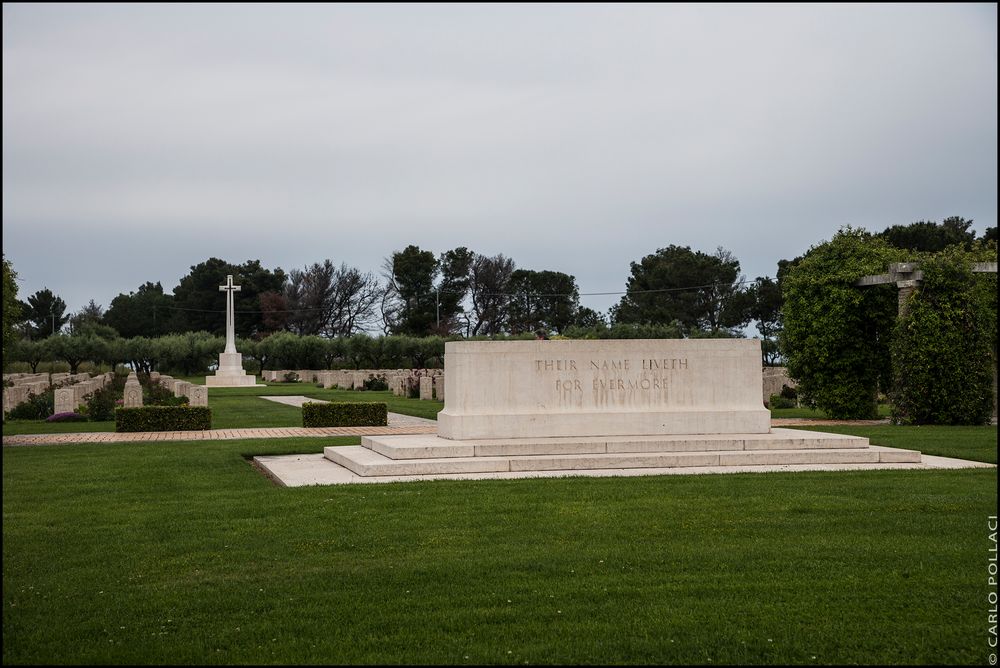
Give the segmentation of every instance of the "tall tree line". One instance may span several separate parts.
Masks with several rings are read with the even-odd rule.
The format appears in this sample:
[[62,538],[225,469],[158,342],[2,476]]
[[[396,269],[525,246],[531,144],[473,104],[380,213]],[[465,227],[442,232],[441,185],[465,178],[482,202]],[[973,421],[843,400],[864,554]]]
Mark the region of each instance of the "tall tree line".
[[[193,266],[169,293],[159,282],[147,282],[114,298],[106,310],[93,301],[76,313],[67,313],[65,301],[47,287],[20,302],[15,291],[5,290],[5,333],[37,340],[68,329],[71,334],[108,326],[125,338],[197,331],[224,335],[225,295],[218,288],[230,273],[242,290],[236,294],[237,336],[258,340],[277,332],[338,338],[375,330],[387,335],[493,336],[538,331],[562,334],[573,328],[591,329],[595,336],[602,336],[615,324],[670,327],[681,336],[740,336],[748,323],[754,322],[763,341],[764,363],[773,364],[781,360],[777,343],[782,327],[783,280],[802,258],[778,261],[777,278],[759,277],[751,281],[741,274],[740,261],[722,246],[710,252],[670,244],[631,263],[622,299],[604,315],[582,306],[575,277],[564,272],[520,267],[508,256],[483,254],[462,246],[438,253],[411,244],[385,258],[379,275],[328,259],[291,270],[264,268],[258,259],[235,264],[214,257]],[[976,239],[970,221],[956,215],[940,223],[926,221],[890,226],[876,236],[891,246],[917,254],[957,246],[968,248]],[[996,228],[989,228],[979,241],[996,240]],[[5,276],[16,275],[5,258]]]

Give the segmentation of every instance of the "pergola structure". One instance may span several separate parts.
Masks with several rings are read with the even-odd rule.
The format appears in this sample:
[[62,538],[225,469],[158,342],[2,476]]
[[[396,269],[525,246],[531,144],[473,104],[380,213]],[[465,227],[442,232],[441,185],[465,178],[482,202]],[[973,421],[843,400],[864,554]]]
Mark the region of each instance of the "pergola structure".
[[[856,281],[854,285],[860,287],[864,287],[894,283],[898,289],[898,318],[906,317],[908,298],[919,287],[923,277],[923,273],[919,268],[918,263],[909,262],[907,263],[893,263],[888,266],[888,273],[864,276]],[[998,263],[994,262],[972,263],[972,272],[977,273],[997,273]],[[997,369],[994,365],[993,380],[993,418],[997,417]]]
[[[894,283],[898,289],[898,312],[901,318],[906,315],[906,304],[909,297],[919,286],[923,278],[923,273],[919,268],[919,264],[911,261],[906,263],[893,263],[888,266],[888,273],[864,276],[856,281],[854,285],[860,287],[864,287]],[[982,263],[973,263],[972,268],[973,273],[997,273],[997,262],[984,262]]]

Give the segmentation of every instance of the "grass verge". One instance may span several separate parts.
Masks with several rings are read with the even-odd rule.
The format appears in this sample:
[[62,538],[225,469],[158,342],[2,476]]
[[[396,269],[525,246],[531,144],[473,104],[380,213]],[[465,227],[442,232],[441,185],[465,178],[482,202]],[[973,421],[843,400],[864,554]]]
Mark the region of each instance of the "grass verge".
[[247,464],[249,455],[319,452],[323,446],[358,442],[348,438],[57,446],[3,449],[3,663],[445,663],[836,664],[983,663],[985,653],[987,516],[997,514],[996,470],[904,471],[425,482],[297,488],[277,488]]
[[836,425],[824,425],[819,427],[813,426],[791,427],[813,431],[820,431],[868,437],[872,444],[920,451],[925,454],[992,463],[997,464],[997,426],[905,426],[883,425],[860,426]]

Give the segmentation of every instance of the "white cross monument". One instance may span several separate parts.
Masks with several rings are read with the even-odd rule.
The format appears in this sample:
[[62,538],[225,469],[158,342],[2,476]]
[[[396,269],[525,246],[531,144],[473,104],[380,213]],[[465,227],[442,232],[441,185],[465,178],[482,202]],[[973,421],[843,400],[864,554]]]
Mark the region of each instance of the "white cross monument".
[[245,373],[242,366],[242,355],[237,352],[235,343],[234,306],[234,293],[241,290],[241,286],[234,285],[232,275],[228,275],[226,285],[220,286],[219,290],[227,293],[226,325],[226,344],[224,352],[220,354],[218,369],[215,376],[206,376],[206,387],[231,387],[252,386],[256,384],[256,377]]

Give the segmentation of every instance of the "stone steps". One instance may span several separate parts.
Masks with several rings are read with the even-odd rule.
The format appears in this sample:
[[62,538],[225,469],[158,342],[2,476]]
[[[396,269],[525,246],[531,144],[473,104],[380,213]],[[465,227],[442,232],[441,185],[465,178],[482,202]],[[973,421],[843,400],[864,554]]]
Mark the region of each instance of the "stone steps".
[[677,435],[649,436],[579,437],[503,439],[479,439],[467,441],[458,441],[440,438],[432,434],[417,435],[388,438],[377,436],[362,438],[362,446],[395,460],[428,458],[590,454],[768,450],[867,448],[869,444],[866,438],[847,435],[819,433],[788,429],[772,429],[770,433],[762,434],[681,436]]
[[365,437],[362,446],[328,447],[323,451],[325,458],[361,476],[404,476],[438,474],[545,471],[607,470],[611,469],[829,464],[920,463],[920,452],[870,446],[865,438],[791,430],[773,430],[772,434],[680,437],[627,437],[588,439],[571,438],[457,442],[429,435]]

